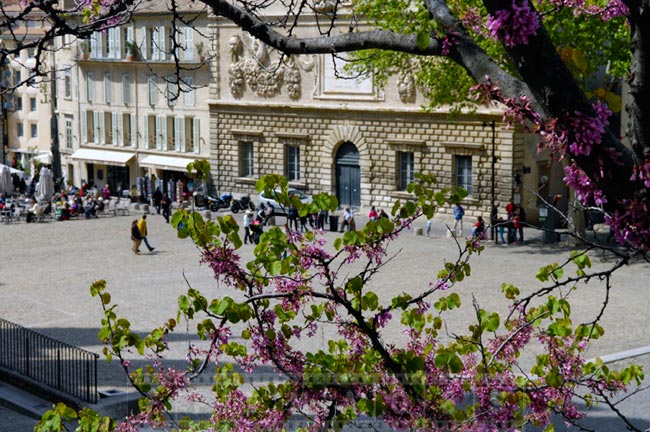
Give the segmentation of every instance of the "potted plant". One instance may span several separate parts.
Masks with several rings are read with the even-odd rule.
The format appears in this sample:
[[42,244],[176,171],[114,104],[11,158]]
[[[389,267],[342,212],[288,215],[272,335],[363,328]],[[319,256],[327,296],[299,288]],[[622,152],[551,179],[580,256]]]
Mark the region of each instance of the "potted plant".
[[139,58],[139,48],[135,42],[133,41],[127,41],[125,45],[127,56],[127,60],[130,61],[138,60]]

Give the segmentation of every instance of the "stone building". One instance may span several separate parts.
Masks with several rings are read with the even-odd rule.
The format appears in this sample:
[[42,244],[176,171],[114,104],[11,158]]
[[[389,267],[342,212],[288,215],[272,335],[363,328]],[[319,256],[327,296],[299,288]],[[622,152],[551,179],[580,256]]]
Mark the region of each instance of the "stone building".
[[[209,114],[206,95],[208,84],[213,81],[203,48],[209,41],[208,16],[195,2],[177,2],[178,12],[190,25],[171,26],[171,12],[164,2],[141,3],[129,23],[103,31],[95,32],[89,40],[62,39],[56,57],[58,75],[57,85],[58,97],[57,116],[61,138],[62,163],[68,182],[78,185],[84,180],[100,188],[107,183],[114,189],[133,189],[137,178],[146,177],[168,180],[183,179],[187,164],[195,159],[209,157]],[[173,30],[177,44],[174,52],[171,47]]]
[[[344,79],[336,77],[343,72],[340,64],[327,55],[284,58],[226,21],[217,21],[218,36],[214,43],[216,80],[212,85],[210,106],[211,126],[210,139],[214,186],[219,192],[253,193],[256,180],[264,174],[279,173],[287,177],[291,186],[311,193],[328,192],[336,195],[342,205],[350,205],[364,210],[373,205],[387,209],[398,199],[409,198],[406,187],[416,172],[435,174],[442,186],[455,185],[465,187],[470,193],[465,205],[468,215],[489,215],[492,198],[492,182],[494,177],[494,200],[502,206],[512,197],[524,205],[532,220],[537,217],[537,200],[532,192],[539,189],[538,172],[546,159],[538,155],[533,137],[527,137],[519,129],[506,127],[501,121],[503,111],[480,109],[474,114],[453,115],[447,110],[425,112],[421,107],[426,103],[410,76],[394,77],[384,90],[376,88],[369,79]],[[311,23],[305,22],[302,30],[308,32]]]

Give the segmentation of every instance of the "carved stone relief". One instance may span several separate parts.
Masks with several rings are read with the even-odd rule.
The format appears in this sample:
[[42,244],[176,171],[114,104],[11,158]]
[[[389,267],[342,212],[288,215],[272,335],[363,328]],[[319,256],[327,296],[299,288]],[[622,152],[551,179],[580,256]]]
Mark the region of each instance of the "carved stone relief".
[[415,102],[416,98],[416,91],[415,80],[411,73],[402,73],[399,77],[398,87],[398,91],[400,99],[403,103],[407,103],[411,104]]
[[297,61],[291,56],[282,56],[275,50],[270,49],[267,45],[251,37],[247,37],[247,42],[237,34],[229,39],[230,54],[231,58],[228,70],[228,80],[231,93],[235,98],[242,98],[247,88],[260,97],[269,98],[277,96],[284,88],[291,99],[299,99],[301,95],[301,69],[308,72],[313,69],[314,61],[309,58]]

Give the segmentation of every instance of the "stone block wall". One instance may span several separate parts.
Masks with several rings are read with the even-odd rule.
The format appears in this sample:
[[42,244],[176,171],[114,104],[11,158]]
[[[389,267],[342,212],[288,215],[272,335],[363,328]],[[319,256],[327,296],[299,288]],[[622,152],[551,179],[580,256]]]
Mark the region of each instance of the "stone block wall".
[[[256,196],[254,183],[260,176],[271,173],[285,174],[285,145],[300,145],[301,179],[290,184],[311,193],[325,192],[336,193],[336,151],[343,142],[350,141],[358,148],[361,179],[361,211],[365,212],[372,205],[389,210],[396,199],[407,199],[410,194],[398,190],[398,152],[413,152],[416,172],[431,173],[437,176],[441,187],[452,185],[455,180],[454,156],[459,155],[472,156],[472,182],[473,192],[464,205],[468,217],[489,216],[491,196],[491,128],[482,126],[487,116],[467,116],[451,119],[445,114],[372,110],[345,110],[216,103],[211,106],[211,154],[214,179],[218,179],[217,190]],[[495,131],[495,153],[498,159],[495,165],[495,185],[496,201],[506,203],[512,195],[512,179],[514,167],[523,162],[523,145],[515,151],[516,144],[521,143],[520,133],[497,124]],[[240,178],[239,145],[241,141],[254,142],[254,177]],[[450,213],[452,208],[443,208],[441,212]]]

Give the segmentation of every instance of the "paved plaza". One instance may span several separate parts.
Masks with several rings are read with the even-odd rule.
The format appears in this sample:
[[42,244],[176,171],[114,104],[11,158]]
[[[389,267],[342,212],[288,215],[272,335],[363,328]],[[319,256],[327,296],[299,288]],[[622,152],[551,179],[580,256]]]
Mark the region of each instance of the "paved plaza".
[[[130,223],[141,215],[133,213],[129,216],[105,217],[98,219],[27,224],[23,222],[0,226],[0,317],[65,342],[99,353],[101,349],[96,337],[102,313],[99,301],[90,297],[88,287],[96,279],[105,279],[114,303],[119,304],[117,315],[127,317],[136,331],[148,331],[176,314],[176,299],[187,290],[188,284],[212,295],[231,295],[225,286],[217,286],[209,267],[199,263],[199,252],[189,239],[179,240],[174,229],[159,215],[148,216],[149,238],[156,250],[149,254],[142,245],[143,254],[137,257],[131,252]],[[456,288],[468,309],[474,296],[483,309],[504,312],[506,307],[501,292],[501,283],[506,282],[519,286],[524,293],[542,285],[533,278],[539,267],[547,263],[560,262],[570,249],[560,244],[545,245],[540,234],[529,228],[527,242],[522,245],[496,245],[487,241],[484,252],[472,260],[472,276]],[[602,321],[607,333],[589,351],[589,356],[601,356],[650,345],[650,338],[647,333],[650,311],[649,264],[637,261],[615,273],[608,309]],[[425,289],[445,262],[455,259],[457,245],[445,235],[445,220],[434,220],[431,238],[414,234],[415,229],[425,226],[423,220],[399,238],[391,249],[396,255],[373,285],[383,295],[402,291],[413,292]],[[588,286],[581,286],[572,296],[574,322],[591,319],[605,301],[603,285],[596,281]],[[99,389],[129,390],[126,379],[115,363],[108,365],[100,359]],[[36,421],[0,407],[0,432],[24,432],[32,429]],[[193,340],[192,331],[181,324],[170,340],[173,347],[167,359],[181,367],[188,341]],[[648,395],[625,402],[625,412],[646,428],[650,427],[650,414],[647,409]],[[457,334],[466,330],[465,314],[455,314],[448,324]],[[598,253],[592,258],[596,269],[613,264],[610,256]],[[600,426],[605,421],[614,421],[608,413],[598,410],[595,418]],[[241,249],[242,257],[252,256],[252,247],[248,244]],[[623,362],[649,363],[645,356]],[[399,339],[401,333],[388,331],[385,337]],[[606,430],[624,430],[622,426],[613,426]],[[338,234],[327,232],[330,242]]]

